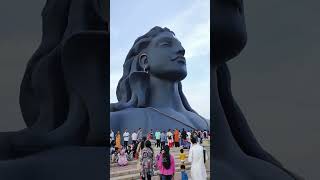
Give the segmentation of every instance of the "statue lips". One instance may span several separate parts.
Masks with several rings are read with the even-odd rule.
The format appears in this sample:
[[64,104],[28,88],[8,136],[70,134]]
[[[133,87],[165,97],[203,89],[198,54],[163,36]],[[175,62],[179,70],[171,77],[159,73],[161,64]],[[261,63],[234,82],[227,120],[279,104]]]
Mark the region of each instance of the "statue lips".
[[184,56],[180,55],[172,59],[172,61],[177,61],[177,62],[182,64],[186,64],[186,60]]

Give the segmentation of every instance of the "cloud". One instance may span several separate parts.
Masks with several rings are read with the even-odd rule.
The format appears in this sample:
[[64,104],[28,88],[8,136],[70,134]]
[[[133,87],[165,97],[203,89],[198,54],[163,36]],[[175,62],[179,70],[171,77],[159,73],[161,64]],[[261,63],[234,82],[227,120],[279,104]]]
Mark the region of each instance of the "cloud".
[[161,22],[162,26],[166,26],[175,32],[177,37],[182,37],[181,41],[186,50],[186,58],[190,58],[208,54],[210,53],[210,0],[204,0],[202,1],[197,1],[197,3],[192,3],[187,7],[181,11],[177,13],[176,17],[168,21]]
[[208,119],[210,119],[210,93],[208,87],[208,82],[210,82],[209,76],[208,78],[204,78],[204,80],[199,83],[198,81],[198,83],[191,81],[183,84],[183,91],[186,96],[191,107],[197,112],[204,117]]
[[116,90],[118,82],[120,79],[122,75],[121,72],[119,73],[111,73],[110,76],[110,103],[114,103],[118,102],[117,98],[116,97]]
[[192,57],[196,57],[204,55],[209,55],[210,53],[210,34],[209,27],[210,29],[210,24],[209,19],[208,21],[197,25],[195,27],[186,37],[187,37],[184,41],[185,47],[188,51],[186,53],[186,58],[191,59]]

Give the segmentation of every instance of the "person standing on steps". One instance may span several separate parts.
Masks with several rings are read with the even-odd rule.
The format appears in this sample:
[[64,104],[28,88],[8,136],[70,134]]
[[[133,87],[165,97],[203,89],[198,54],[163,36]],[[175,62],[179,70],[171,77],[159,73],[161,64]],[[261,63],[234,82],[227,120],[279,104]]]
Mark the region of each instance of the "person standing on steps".
[[166,143],[167,138],[165,132],[166,131],[162,131],[161,135],[160,136],[161,145],[161,149],[164,149],[164,147]]
[[157,163],[160,173],[162,176],[162,180],[171,180],[175,177],[174,176],[176,170],[175,169],[175,162],[174,157],[171,153],[170,155],[170,149],[168,145],[167,144],[164,148],[164,152],[160,157],[158,162]]
[[137,135],[136,131],[133,131],[132,135],[131,136],[133,146],[134,145],[137,143]]
[[197,142],[197,137],[191,137],[191,140],[192,146],[189,151],[188,161],[191,163],[191,179],[202,180],[206,180],[207,178],[205,163],[205,161],[206,157],[204,157],[205,153],[204,148],[198,143]]
[[113,130],[114,129],[111,129],[110,134],[110,142],[111,146],[114,146],[115,136]]
[[173,135],[171,131],[171,129],[169,129],[166,135],[167,135],[168,143],[168,144],[170,148],[173,147],[173,141],[174,143],[173,139]]
[[143,132],[142,128],[139,128],[137,134],[137,139],[140,143],[141,141],[143,136]]
[[118,147],[120,150],[121,146],[121,138],[120,131],[118,131],[116,135],[116,143],[115,147]]
[[151,142],[148,140],[145,141],[145,146],[141,151],[141,157],[140,162],[141,166],[141,170],[140,174],[143,180],[151,180],[151,179],[154,174],[155,163],[154,158],[154,154],[153,150],[151,146]]
[[160,146],[160,142],[161,134],[159,130],[157,129],[155,133],[156,145],[157,148],[161,147]]
[[130,135],[130,134],[127,130],[127,128],[126,128],[123,134],[124,144],[125,150],[127,148]]
[[184,148],[185,145],[185,141],[187,140],[187,134],[184,128],[183,127],[181,134],[181,144]]
[[180,136],[179,138],[180,134],[178,130],[179,129],[175,129],[174,134],[174,146],[177,147],[175,148],[180,147],[179,140],[180,142]]

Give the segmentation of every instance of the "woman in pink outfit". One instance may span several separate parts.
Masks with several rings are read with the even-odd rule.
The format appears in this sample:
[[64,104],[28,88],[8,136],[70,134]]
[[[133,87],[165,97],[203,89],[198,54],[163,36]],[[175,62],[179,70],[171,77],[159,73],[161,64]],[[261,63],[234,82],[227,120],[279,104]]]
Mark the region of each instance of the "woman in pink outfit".
[[122,166],[126,166],[128,164],[127,155],[125,152],[125,148],[122,148],[122,150],[120,152],[118,160],[118,165]]
[[167,144],[164,148],[164,153],[162,153],[157,163],[160,173],[162,177],[161,180],[169,180],[173,179],[175,171],[175,165],[174,156],[170,154],[170,149],[168,145]]

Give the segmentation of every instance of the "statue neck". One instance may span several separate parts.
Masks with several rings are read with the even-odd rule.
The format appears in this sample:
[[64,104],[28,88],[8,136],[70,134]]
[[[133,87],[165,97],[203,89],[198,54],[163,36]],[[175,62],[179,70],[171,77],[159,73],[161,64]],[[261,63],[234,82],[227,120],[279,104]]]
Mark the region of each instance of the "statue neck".
[[184,111],[186,110],[182,103],[178,88],[178,83],[180,82],[175,82],[163,79],[161,79],[150,74],[149,82],[150,86],[150,93],[149,106],[156,108],[166,108],[173,109],[177,111]]

